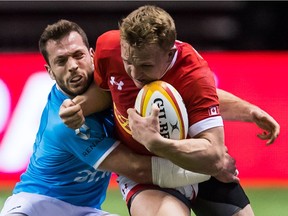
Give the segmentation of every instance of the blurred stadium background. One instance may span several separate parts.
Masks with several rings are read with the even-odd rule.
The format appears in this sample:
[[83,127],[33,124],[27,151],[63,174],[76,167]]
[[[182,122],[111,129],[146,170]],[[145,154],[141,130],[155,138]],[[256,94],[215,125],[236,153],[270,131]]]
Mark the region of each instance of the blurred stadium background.
[[[179,40],[190,42],[208,62],[211,68],[215,72],[218,87],[225,89],[260,106],[271,114],[281,124],[281,133],[277,141],[271,146],[267,147],[264,142],[258,139],[256,135],[259,131],[255,125],[231,122],[225,122],[226,140],[230,153],[236,158],[242,182],[246,190],[257,215],[262,216],[278,216],[287,215],[288,209],[288,150],[287,146],[288,108],[287,88],[288,36],[288,2],[267,1],[161,1],[41,1],[0,1],[0,138],[0,208],[27,164],[37,129],[41,112],[52,83],[44,70],[44,61],[38,52],[38,40],[41,33],[46,26],[60,19],[67,19],[77,22],[86,32],[93,48],[96,37],[108,30],[117,28],[117,21],[139,6],[146,4],[155,4],[167,10],[175,19]],[[128,215],[123,201],[115,183],[115,178],[112,178],[104,208],[124,216]]]

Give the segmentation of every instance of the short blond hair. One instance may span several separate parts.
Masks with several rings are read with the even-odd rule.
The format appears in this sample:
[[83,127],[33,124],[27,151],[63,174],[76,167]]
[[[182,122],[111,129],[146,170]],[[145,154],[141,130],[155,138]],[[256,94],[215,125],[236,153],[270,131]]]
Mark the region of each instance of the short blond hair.
[[120,31],[121,39],[126,41],[130,46],[140,48],[145,45],[152,44],[157,44],[165,50],[169,50],[173,46],[176,39],[176,30],[174,21],[172,17],[164,10],[156,6],[148,5],[139,8],[130,13],[130,14],[119,22],[119,27]]

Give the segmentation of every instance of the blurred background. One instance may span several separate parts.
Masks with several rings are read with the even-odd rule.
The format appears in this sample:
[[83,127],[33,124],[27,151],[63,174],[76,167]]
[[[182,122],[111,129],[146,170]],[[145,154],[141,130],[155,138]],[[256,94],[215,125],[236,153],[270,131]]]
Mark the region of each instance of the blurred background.
[[[287,146],[288,108],[287,88],[288,60],[288,2],[256,1],[107,1],[0,1],[0,158],[0,208],[27,165],[39,123],[40,116],[50,89],[53,83],[48,76],[43,67],[45,63],[38,51],[38,39],[46,26],[60,19],[68,19],[77,23],[87,32],[91,47],[94,47],[96,38],[107,30],[117,29],[118,21],[136,8],[145,4],[154,4],[161,7],[171,14],[175,21],[179,40],[191,43],[207,61],[215,75],[218,87],[231,92],[259,106],[272,115],[281,124],[281,134],[274,144],[270,146],[266,146],[264,141],[259,140],[255,135],[262,132],[255,125],[247,123],[225,122],[226,143],[232,156],[236,158],[241,180],[247,191],[257,215],[287,215],[288,187],[288,150]],[[114,177],[111,181],[105,208],[121,215],[128,215],[123,202],[118,192]],[[282,208],[282,212],[275,211]]]
[[178,31],[179,39],[193,43],[196,48],[202,50],[287,50],[288,46],[287,36],[288,32],[287,17],[288,19],[287,10],[288,2],[282,1],[264,1],[262,2],[254,1],[144,1],[34,1],[0,1],[0,27],[1,51],[37,51],[37,42],[40,35],[45,26],[62,18],[70,19],[80,24],[86,31],[90,39],[92,44],[97,36],[107,30],[113,29],[117,28],[117,21],[139,6],[146,4],[155,4],[165,9],[174,17]]

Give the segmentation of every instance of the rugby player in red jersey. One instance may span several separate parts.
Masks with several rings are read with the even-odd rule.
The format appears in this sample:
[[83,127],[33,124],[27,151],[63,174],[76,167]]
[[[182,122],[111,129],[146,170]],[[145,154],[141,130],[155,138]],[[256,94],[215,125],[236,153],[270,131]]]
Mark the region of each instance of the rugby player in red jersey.
[[[227,152],[224,142],[223,122],[219,110],[219,102],[213,76],[206,62],[191,45],[176,40],[176,31],[173,19],[163,9],[153,6],[144,6],[130,13],[120,24],[120,31],[110,31],[100,36],[97,41],[94,59],[95,69],[95,79],[100,87],[111,91],[117,132],[120,140],[138,153],[149,154],[153,153],[168,159],[186,169],[215,176],[208,181],[193,185],[189,188],[164,189],[150,185],[142,185],[120,176],[119,182],[122,193],[127,203],[132,216],[144,214],[153,216],[158,215],[190,215],[190,208],[198,215],[254,215],[248,199],[238,181],[235,162]],[[150,118],[140,118],[133,109],[136,96],[140,88],[147,83],[160,79],[169,83],[175,87],[184,99],[189,117],[189,138],[182,140],[171,140],[161,137],[153,124],[146,125]],[[258,126],[270,132],[259,138],[268,139],[272,144],[279,132],[279,126],[272,117],[258,108],[222,91],[218,91],[219,100],[235,112],[234,108],[243,111],[243,115],[239,116],[237,120],[254,121]],[[71,107],[75,110],[61,111],[63,119],[73,113],[79,116],[79,106]],[[225,118],[225,111],[228,118],[233,119],[233,114],[228,109],[224,109],[223,117]],[[87,105],[91,109],[93,103],[85,105],[83,112],[87,113]],[[157,108],[150,119],[155,120],[157,115]],[[70,127],[74,127],[84,119],[79,119]],[[128,108],[131,122],[128,126]],[[65,120],[68,125],[70,120],[77,118],[75,116],[69,120]],[[66,102],[63,107],[73,105]],[[231,104],[231,99],[237,102]]]

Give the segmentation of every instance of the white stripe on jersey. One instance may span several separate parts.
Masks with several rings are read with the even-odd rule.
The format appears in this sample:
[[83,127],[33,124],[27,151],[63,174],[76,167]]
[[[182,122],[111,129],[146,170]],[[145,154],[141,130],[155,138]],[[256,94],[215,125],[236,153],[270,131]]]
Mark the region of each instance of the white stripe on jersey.
[[223,126],[223,120],[221,116],[217,116],[213,117],[207,118],[196,123],[189,127],[188,132],[189,136],[192,137],[196,136],[198,134],[208,129],[215,127]]

